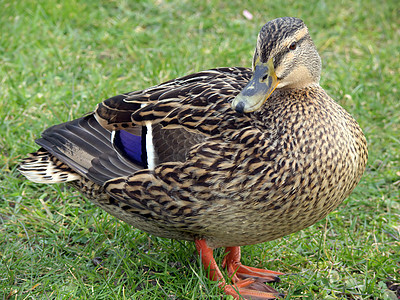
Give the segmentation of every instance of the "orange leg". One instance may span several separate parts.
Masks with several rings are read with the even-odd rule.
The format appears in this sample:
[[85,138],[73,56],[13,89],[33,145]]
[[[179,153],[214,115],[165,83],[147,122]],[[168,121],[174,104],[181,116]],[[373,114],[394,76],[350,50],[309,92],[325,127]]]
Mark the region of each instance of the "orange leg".
[[[213,250],[209,247],[207,245],[205,240],[196,240],[195,242],[197,250],[201,258],[203,265],[208,272],[209,279],[215,281],[219,281],[219,287],[228,295],[232,295],[235,299],[239,299],[241,295],[245,299],[258,300],[275,299],[281,296],[278,292],[259,281],[266,281],[266,276],[270,282],[272,271],[263,270],[254,268],[246,269],[251,267],[242,266],[237,259],[240,259],[240,247],[230,247],[225,251],[229,252],[227,256],[224,260],[224,264],[228,267],[228,272],[233,278],[234,285],[227,285],[220,270],[215,261],[213,255]],[[283,273],[274,272],[275,278],[275,282],[278,275]],[[237,273],[237,269],[243,271],[239,274]],[[239,279],[238,277],[249,277],[245,279]],[[264,271],[264,273],[260,275],[260,271]],[[257,277],[252,275],[257,274]]]
[[264,282],[280,282],[278,275],[283,275],[284,273],[263,269],[260,269],[243,265],[241,264],[240,259],[241,258],[240,247],[236,246],[237,247],[227,247],[225,251],[226,255],[222,263],[222,267],[227,269],[229,276],[231,276],[234,283],[240,279],[252,278],[257,281]]

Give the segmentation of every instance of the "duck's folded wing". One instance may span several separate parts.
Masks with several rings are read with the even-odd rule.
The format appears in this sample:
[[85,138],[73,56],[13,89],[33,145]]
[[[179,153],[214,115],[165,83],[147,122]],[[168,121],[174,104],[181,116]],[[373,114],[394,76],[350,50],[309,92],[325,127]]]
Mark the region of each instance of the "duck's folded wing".
[[184,76],[144,90],[129,93],[110,98],[99,104],[95,112],[97,119],[102,126],[110,130],[115,130],[127,128],[137,125],[155,124],[160,123],[165,129],[178,128],[183,128],[203,134],[210,135],[218,134],[220,122],[228,120],[230,116],[236,115],[229,104],[232,100],[248,82],[252,73],[250,69],[233,67],[213,69]]
[[130,175],[143,167],[133,162],[127,157],[115,150],[112,141],[112,132],[103,128],[96,120],[92,113],[90,115],[68,122],[53,126],[44,131],[41,138],[35,141],[41,146],[54,156],[67,165],[77,173],[99,184],[103,184],[103,182],[112,178]]

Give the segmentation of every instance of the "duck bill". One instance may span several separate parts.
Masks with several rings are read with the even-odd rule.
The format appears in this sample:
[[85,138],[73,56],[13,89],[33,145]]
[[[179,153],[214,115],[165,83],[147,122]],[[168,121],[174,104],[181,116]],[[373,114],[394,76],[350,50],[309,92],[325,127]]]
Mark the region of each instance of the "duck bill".
[[275,89],[279,82],[275,73],[272,58],[266,63],[262,63],[258,62],[255,66],[255,69],[252,77],[247,85],[243,89],[235,98],[232,103],[232,107],[236,112],[241,113],[245,113],[252,112],[260,108],[270,96]]

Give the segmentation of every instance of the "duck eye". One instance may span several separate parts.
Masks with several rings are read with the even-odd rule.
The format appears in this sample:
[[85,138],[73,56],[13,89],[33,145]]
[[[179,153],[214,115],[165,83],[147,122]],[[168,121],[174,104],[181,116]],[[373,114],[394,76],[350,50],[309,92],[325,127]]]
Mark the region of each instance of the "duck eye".
[[297,42],[292,42],[289,47],[289,50],[293,50],[292,51],[296,49],[297,47]]

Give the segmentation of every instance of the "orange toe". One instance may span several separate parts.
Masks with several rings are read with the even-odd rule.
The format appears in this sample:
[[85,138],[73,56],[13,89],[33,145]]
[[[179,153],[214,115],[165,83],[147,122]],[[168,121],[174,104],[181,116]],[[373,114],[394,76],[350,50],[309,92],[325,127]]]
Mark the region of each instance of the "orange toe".
[[263,269],[256,268],[247,266],[241,264],[240,259],[240,247],[227,247],[225,251],[227,253],[223,261],[222,266],[227,268],[228,274],[232,277],[232,281],[236,282],[241,279],[252,278],[256,281],[265,282],[280,282],[279,275],[284,275],[284,273]]
[[250,285],[251,289],[249,288],[233,286],[234,285],[226,285],[224,288],[224,292],[228,295],[230,295],[237,299],[260,300],[275,299],[276,299],[283,296],[284,295],[280,294],[274,290],[274,292],[266,291],[261,285],[267,288],[269,288],[269,287],[262,283],[257,283],[261,286],[259,286],[255,289],[254,290],[255,286]]
[[279,279],[278,275],[283,275],[284,273],[263,269],[260,269],[247,266],[243,265],[239,263],[235,263],[237,264],[232,265],[232,269],[236,269],[236,276],[237,276],[242,279],[250,278],[254,278],[258,281],[267,282],[280,282],[280,277]]

